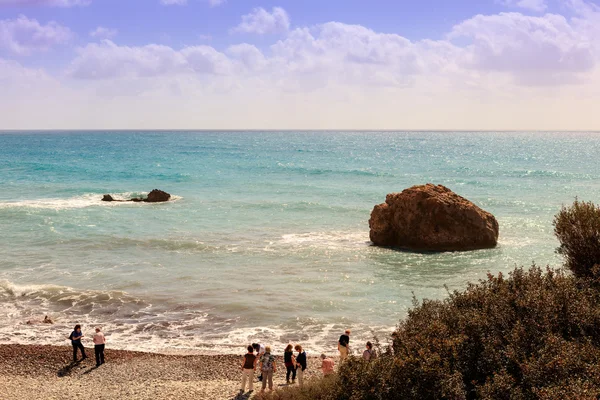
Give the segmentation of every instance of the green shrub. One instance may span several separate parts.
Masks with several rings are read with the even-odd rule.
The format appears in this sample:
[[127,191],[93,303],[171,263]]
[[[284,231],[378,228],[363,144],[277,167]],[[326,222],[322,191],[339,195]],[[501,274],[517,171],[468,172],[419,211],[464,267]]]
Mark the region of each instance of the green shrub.
[[487,399],[596,399],[600,391],[600,292],[593,286],[561,271],[545,270],[533,266],[529,271],[517,267],[508,277],[490,275],[478,284],[470,284],[464,292],[455,291],[444,301],[425,301],[411,310],[392,335],[391,348],[373,362],[367,363],[357,358],[351,358],[342,365],[336,377],[329,380],[321,387],[318,382],[311,383],[311,389],[283,391],[263,399],[291,400],[308,399],[314,400]]
[[568,268],[578,277],[589,278],[587,277],[600,278],[600,208],[590,202],[587,203],[576,200],[571,207],[563,207],[554,220],[555,233],[560,243],[557,252],[565,257],[565,266]]
[[337,375],[331,375],[326,378],[320,379],[315,379],[307,380],[301,390],[298,386],[288,387],[271,392],[258,393],[253,399],[258,400],[334,400],[338,399],[342,392]]
[[570,275],[564,270],[541,269],[534,265],[528,271],[517,267],[508,277],[491,275],[477,284],[469,284],[465,290],[452,292],[446,300],[417,302],[392,335],[390,345],[374,362],[366,363],[361,359],[352,357],[342,365],[335,377],[311,382],[304,390],[289,389],[257,397],[266,400],[425,400],[429,399],[468,400],[472,399],[501,400],[600,399],[600,208],[591,203],[576,202],[571,206],[562,208],[554,220],[555,233],[561,243],[557,252],[565,257],[565,266],[574,273]]

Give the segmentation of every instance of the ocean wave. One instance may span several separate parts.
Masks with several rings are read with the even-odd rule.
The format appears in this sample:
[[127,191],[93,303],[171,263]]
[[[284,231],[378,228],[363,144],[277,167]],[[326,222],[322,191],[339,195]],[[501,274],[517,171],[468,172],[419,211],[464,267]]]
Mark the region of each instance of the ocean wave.
[[[19,285],[3,279],[0,283],[0,343],[41,344],[61,345],[66,343],[66,337],[74,324],[81,324],[86,338],[83,344],[90,345],[89,337],[95,327],[100,326],[106,333],[109,347],[119,349],[167,353],[238,354],[250,343],[259,342],[273,346],[276,353],[281,353],[288,343],[300,343],[314,356],[322,352],[335,353],[337,337],[351,323],[341,316],[333,322],[317,318],[301,319],[289,317],[288,322],[267,326],[248,326],[234,318],[227,319],[212,315],[197,304],[179,304],[166,299],[158,300],[141,299],[121,291],[104,291],[82,290],[56,285]],[[384,339],[393,330],[393,326],[372,326],[360,323],[353,323],[353,342],[358,350],[362,349],[362,344],[376,336]],[[41,324],[44,315],[49,315],[55,324]]]
[[118,307],[124,305],[130,306],[135,305],[137,309],[147,308],[149,304],[140,299],[130,295],[122,291],[78,290],[68,287],[49,284],[43,285],[19,285],[6,280],[0,280],[0,303],[5,303],[10,302],[22,305],[36,305],[50,311],[55,310],[62,311],[84,309],[107,307],[114,311]]
[[92,241],[85,239],[80,239],[76,238],[64,243],[67,244],[79,245],[83,250],[109,249],[123,249],[135,247],[149,249],[157,249],[175,252],[190,253],[215,253],[227,248],[227,246],[212,245],[201,241],[190,239],[171,238],[157,239],[149,239],[114,236],[108,236]]
[[[150,204],[141,202],[137,203],[129,202],[105,202],[101,200],[103,195],[99,193],[87,193],[82,195],[69,198],[53,198],[35,199],[7,202],[0,202],[0,209],[15,208],[49,209],[56,210],[76,209],[101,206],[108,207],[131,205],[137,206]],[[147,195],[149,192],[124,192],[111,195],[117,200],[123,200]],[[171,201],[181,200],[183,197],[172,195]]]
[[279,245],[287,245],[305,247],[343,248],[359,246],[368,246],[371,244],[368,231],[323,231],[319,232],[295,233],[284,234],[278,242]]

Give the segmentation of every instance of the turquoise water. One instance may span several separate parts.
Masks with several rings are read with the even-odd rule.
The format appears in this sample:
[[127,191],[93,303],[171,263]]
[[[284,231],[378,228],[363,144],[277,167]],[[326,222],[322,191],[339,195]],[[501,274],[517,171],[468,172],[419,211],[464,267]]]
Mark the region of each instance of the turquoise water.
[[[490,273],[510,271],[516,265],[559,265],[551,221],[560,206],[576,198],[600,202],[600,135],[591,133],[392,132],[38,132],[0,133],[0,227],[0,343],[62,343],[73,323],[105,326],[112,347],[157,351],[236,352],[253,340],[280,347],[290,341],[302,343],[313,352],[333,351],[340,331],[351,327],[356,342],[389,332],[406,313],[413,298],[443,298],[449,289],[460,289]],[[384,201],[387,193],[429,182],[445,185],[497,216],[501,228],[498,248],[464,253],[412,254],[369,246],[368,219],[373,206]],[[125,198],[149,192],[156,187],[174,195],[174,201],[164,204],[104,203],[99,200],[105,192]],[[58,322],[53,326],[24,324],[30,319],[40,319],[47,313]]]

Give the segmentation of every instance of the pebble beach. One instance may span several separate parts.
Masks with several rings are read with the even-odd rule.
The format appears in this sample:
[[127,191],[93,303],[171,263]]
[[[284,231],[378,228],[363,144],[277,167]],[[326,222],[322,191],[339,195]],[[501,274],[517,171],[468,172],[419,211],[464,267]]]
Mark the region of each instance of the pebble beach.
[[[96,369],[92,348],[87,348],[88,359],[71,364],[72,351],[70,346],[26,345],[0,345],[0,399],[6,400],[19,399],[57,399],[74,398],[121,399],[250,399],[250,395],[239,396],[241,377],[240,367],[242,350],[238,355],[169,355],[106,349],[106,363]],[[277,355],[278,368],[274,378],[275,390],[286,386],[282,355]],[[307,379],[321,376],[320,361],[317,357],[309,357],[309,365],[306,375]],[[260,384],[255,377],[255,393],[260,391]]]

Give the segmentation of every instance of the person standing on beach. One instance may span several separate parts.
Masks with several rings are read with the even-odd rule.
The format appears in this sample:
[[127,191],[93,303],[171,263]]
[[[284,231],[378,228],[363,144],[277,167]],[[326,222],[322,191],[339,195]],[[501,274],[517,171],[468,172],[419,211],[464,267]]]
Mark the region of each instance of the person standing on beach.
[[105,337],[98,326],[95,330],[95,333],[93,337],[94,347],[95,353],[96,367],[98,367],[105,362],[104,357],[104,352],[106,341]]
[[363,358],[365,361],[369,361],[373,360],[377,357],[377,353],[376,352],[373,348],[372,344],[369,340],[366,344],[366,349],[363,353]]
[[349,343],[351,331],[346,329],[345,333],[340,336],[338,343],[338,348],[340,355],[340,362],[342,362],[348,357],[349,351]]
[[[264,355],[265,351],[265,347],[263,344],[253,343],[252,346],[253,348],[256,352],[256,354],[259,359]],[[258,381],[262,381],[263,377],[262,370],[261,373],[258,378]]]
[[326,354],[321,354],[322,363],[321,367],[324,377],[333,374],[334,370],[334,361],[330,358],[325,355]]
[[307,366],[307,361],[306,352],[304,352],[301,345],[297,345],[294,347],[297,352],[298,350],[298,356],[296,357],[297,367],[297,373],[298,383],[301,388],[303,385],[303,379],[304,371],[306,370]]
[[285,349],[284,354],[284,363],[286,367],[287,372],[286,373],[286,383],[289,384],[290,382],[290,374],[292,377],[291,383],[294,384],[296,379],[296,361],[293,352],[293,345],[289,344]]
[[257,357],[253,354],[254,350],[253,346],[249,345],[247,348],[248,352],[244,357],[242,364],[242,383],[240,393],[244,393],[246,385],[246,381],[249,380],[248,386],[249,392],[253,392],[253,381],[254,373],[256,369]]
[[67,338],[71,340],[73,351],[73,362],[77,362],[77,348],[81,351],[83,361],[87,358],[84,347],[81,341],[83,335],[81,329],[81,327],[78,323],[74,328],[74,329],[70,336]]
[[261,370],[263,378],[262,381],[262,391],[264,391],[266,387],[268,381],[269,388],[272,392],[273,388],[273,375],[276,371],[276,366],[275,357],[271,354],[271,350],[270,346],[265,346],[265,352],[260,359],[261,365]]

